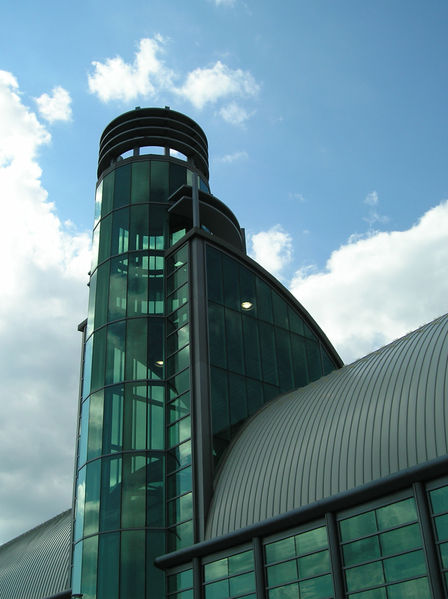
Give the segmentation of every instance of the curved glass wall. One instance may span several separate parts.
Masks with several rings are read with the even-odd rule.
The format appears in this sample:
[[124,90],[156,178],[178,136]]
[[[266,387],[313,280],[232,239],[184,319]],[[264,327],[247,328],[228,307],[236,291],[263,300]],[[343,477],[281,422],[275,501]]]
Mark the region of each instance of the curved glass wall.
[[184,165],[155,156],[128,161],[108,173],[100,182],[97,189],[88,317],[86,332],[77,467],[72,588],[86,599],[109,599],[163,597],[165,592],[164,574],[153,565],[155,556],[192,542],[191,432],[189,402],[189,300],[188,247],[184,247],[165,261],[165,250],[182,238],[189,226],[189,220],[169,216],[167,198],[181,185],[192,184],[193,172]]
[[333,361],[321,342],[302,317],[279,293],[258,274],[216,247],[207,245],[207,278],[211,400],[214,457],[218,460],[241,424],[265,403],[282,393],[307,384],[334,370],[337,366]]

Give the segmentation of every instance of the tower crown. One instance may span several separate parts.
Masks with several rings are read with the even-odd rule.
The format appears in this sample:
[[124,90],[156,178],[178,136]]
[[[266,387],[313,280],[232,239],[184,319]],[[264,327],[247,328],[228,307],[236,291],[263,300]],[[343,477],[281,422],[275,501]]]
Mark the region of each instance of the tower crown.
[[132,150],[138,156],[140,148],[151,146],[160,146],[165,148],[167,153],[171,149],[183,153],[207,181],[209,177],[208,156],[208,142],[205,134],[196,122],[185,115],[167,108],[150,108],[137,108],[121,115],[112,121],[105,129],[100,140],[100,145],[98,167],[98,177],[124,153]]

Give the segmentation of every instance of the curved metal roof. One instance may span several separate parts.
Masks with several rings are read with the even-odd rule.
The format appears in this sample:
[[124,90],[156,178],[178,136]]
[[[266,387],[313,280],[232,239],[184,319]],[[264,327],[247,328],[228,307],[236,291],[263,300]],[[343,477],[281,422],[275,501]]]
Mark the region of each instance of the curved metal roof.
[[0,597],[6,599],[42,599],[61,592],[70,588],[70,559],[71,547],[70,542],[72,512],[68,510],[35,528],[12,540],[0,547]]
[[213,538],[402,470],[448,453],[448,408],[446,400],[448,392],[448,314],[440,318],[352,364],[334,372],[304,388],[293,391],[268,404],[249,420],[232,444],[215,481],[215,490],[208,516],[207,538]]

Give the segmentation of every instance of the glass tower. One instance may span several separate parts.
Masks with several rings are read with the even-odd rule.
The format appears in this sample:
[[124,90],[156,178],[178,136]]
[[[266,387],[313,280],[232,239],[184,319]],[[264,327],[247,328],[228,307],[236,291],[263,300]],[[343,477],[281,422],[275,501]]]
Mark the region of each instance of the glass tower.
[[210,193],[208,178],[208,151],[206,135],[194,121],[172,109],[144,108],[125,113],[110,123],[101,137],[99,158],[88,317],[82,325],[83,343],[73,534],[72,592],[86,599],[148,599],[165,597],[168,592],[163,572],[155,567],[154,558],[203,540],[215,470],[233,437],[247,418],[280,393],[309,383],[341,365],[339,357],[315,322],[285,288],[246,255],[244,231],[229,208]]

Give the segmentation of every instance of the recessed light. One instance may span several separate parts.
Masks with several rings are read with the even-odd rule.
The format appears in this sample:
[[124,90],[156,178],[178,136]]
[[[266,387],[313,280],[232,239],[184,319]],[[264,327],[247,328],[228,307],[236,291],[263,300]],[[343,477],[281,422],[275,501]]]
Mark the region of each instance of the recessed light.
[[242,302],[241,303],[241,307],[242,309],[247,311],[252,309],[253,307],[253,303],[250,301],[244,301]]
[[155,365],[161,367],[164,365],[164,361],[163,360],[159,360],[155,362]]

